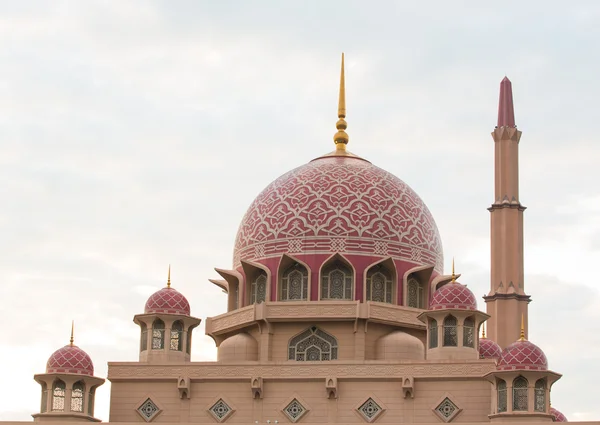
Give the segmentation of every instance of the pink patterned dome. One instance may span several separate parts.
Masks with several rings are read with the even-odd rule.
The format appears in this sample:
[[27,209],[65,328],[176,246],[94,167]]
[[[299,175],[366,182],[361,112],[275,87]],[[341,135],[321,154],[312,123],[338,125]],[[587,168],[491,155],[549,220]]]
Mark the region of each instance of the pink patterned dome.
[[190,316],[190,305],[188,301],[181,293],[169,286],[156,292],[150,296],[145,305],[145,313],[148,314],[154,313],[163,314],[175,314]]
[[477,310],[477,302],[474,295],[466,286],[456,282],[452,282],[443,286],[434,293],[430,308],[431,310],[448,309],[454,309]]
[[495,341],[482,337],[479,340],[479,352],[480,358],[489,359],[498,359],[501,357],[502,351],[499,345]]
[[[443,265],[442,245],[436,224],[428,208],[415,192],[400,179],[363,159],[350,154],[345,156],[326,156],[318,158],[287,173],[274,181],[261,192],[250,206],[242,220],[237,234],[234,251],[234,267],[238,267],[241,261],[256,261],[279,257],[283,254],[313,256],[317,254],[329,255],[336,252],[346,255],[391,257],[395,260],[408,262],[418,265],[433,265],[438,273],[442,273]],[[311,264],[317,271],[320,264]]]
[[554,417],[554,421],[557,422],[568,422],[568,421],[565,415],[556,409],[552,407],[550,409],[550,414]]
[[504,349],[497,365],[498,370],[548,370],[548,361],[543,351],[536,345],[524,339],[520,339]]
[[78,374],[82,375],[93,376],[94,368],[91,358],[84,350],[74,345],[67,345],[54,352],[47,361],[46,369],[46,373],[59,373]]

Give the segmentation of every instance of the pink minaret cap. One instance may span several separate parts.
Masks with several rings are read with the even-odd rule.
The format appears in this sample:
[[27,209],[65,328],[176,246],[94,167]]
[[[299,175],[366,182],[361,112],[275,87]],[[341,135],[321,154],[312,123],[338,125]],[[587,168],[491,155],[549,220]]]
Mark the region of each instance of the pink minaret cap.
[[498,115],[498,121],[497,126],[500,127],[504,126],[509,127],[516,127],[515,122],[514,113],[514,109],[512,91],[512,85],[510,81],[507,77],[503,77],[505,78],[501,81],[500,88],[499,106]]

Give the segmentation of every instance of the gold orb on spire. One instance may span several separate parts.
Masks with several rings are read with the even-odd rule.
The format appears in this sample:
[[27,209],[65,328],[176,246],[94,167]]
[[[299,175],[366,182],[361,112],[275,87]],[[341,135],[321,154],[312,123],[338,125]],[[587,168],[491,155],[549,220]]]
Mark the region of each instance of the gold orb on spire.
[[455,262],[453,257],[452,262],[452,270],[451,281],[452,283],[456,283],[455,266]]
[[347,145],[349,141],[349,137],[345,130],[346,130],[347,126],[347,122],[345,120],[346,114],[345,91],[345,82],[344,59],[344,53],[342,53],[341,71],[340,82],[339,98],[338,107],[338,120],[336,124],[337,132],[334,136],[334,141],[336,145],[336,150],[345,150]]
[[72,320],[71,334],[70,339],[70,346],[73,346],[74,344],[74,320]]
[[170,274],[171,274],[170,270],[171,270],[170,264],[169,263],[168,270],[168,275],[167,284],[167,288],[170,288],[171,286],[171,279]]

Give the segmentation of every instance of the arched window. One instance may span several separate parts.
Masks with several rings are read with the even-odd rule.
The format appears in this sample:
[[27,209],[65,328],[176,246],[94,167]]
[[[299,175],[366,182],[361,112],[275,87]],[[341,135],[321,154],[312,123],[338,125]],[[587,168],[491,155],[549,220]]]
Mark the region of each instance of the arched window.
[[93,416],[94,412],[94,406],[95,392],[95,388],[92,388],[90,391],[89,395],[88,404],[88,414],[89,416]]
[[429,328],[429,348],[437,348],[438,346],[438,324],[436,320],[434,319],[430,319]]
[[61,380],[56,380],[53,385],[52,396],[52,411],[64,411],[65,405],[65,397],[66,387],[65,383]]
[[267,281],[267,277],[266,273],[262,272],[256,278],[251,284],[250,293],[250,304],[260,303],[265,301],[266,297]]
[[280,300],[283,301],[304,300],[308,300],[308,272],[306,268],[298,263],[295,263],[283,272],[281,280],[280,293]]
[[538,379],[535,384],[535,403],[534,410],[538,412],[546,412],[546,379]]
[[424,285],[418,280],[415,277],[411,276],[407,281],[408,303],[406,304],[410,307],[424,309],[425,307]]
[[192,333],[192,328],[190,327],[187,332],[186,345],[186,352],[188,355],[191,354]]
[[457,332],[457,319],[453,316],[449,315],[444,319],[443,326],[443,346],[457,346],[458,339]]
[[152,350],[159,350],[164,348],[165,326],[164,322],[160,319],[156,319],[153,323],[152,328]]
[[498,413],[507,412],[507,386],[504,380],[499,379],[497,382],[497,405],[498,403],[497,409]]
[[367,301],[372,301],[388,303],[392,303],[393,296],[392,273],[387,268],[380,264],[378,264],[368,270],[367,275],[366,289],[367,293]]
[[44,381],[41,384],[42,391],[41,398],[41,403],[40,412],[43,413],[47,411],[47,407],[48,393],[47,385]]
[[79,381],[73,385],[71,393],[71,412],[83,412],[84,404],[84,399],[85,387],[83,382]]
[[146,324],[142,322],[140,325],[141,330],[140,343],[140,351],[147,351],[148,333]]
[[513,411],[528,411],[528,382],[525,377],[520,376],[515,378],[513,382]]
[[338,299],[347,300],[352,300],[353,274],[351,268],[344,263],[338,260],[324,267],[321,276],[321,299],[324,300]]
[[288,359],[299,361],[317,361],[336,360],[338,352],[337,340],[331,335],[314,326],[308,329],[291,339],[288,345]]
[[171,327],[170,336],[170,350],[178,351],[182,351],[183,345],[183,323],[178,320],[173,323]]
[[469,317],[464,320],[463,329],[463,347],[469,347],[473,348],[474,346],[475,324],[474,320],[470,317]]

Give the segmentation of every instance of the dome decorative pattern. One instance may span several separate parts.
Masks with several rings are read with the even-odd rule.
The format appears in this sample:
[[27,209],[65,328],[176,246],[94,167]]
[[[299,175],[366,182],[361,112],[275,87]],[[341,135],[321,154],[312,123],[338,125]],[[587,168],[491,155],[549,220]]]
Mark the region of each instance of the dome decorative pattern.
[[362,159],[355,157],[322,157],[288,172],[269,185],[252,203],[241,222],[236,239],[234,251],[234,267],[238,266],[241,260],[254,261],[278,256],[282,254],[323,253],[328,254],[337,253],[385,256],[425,265],[433,265],[440,274],[443,268],[443,256],[441,240],[434,219],[424,203],[414,191],[400,179]]
[[443,286],[434,293],[430,308],[431,310],[448,309],[454,309],[477,310],[477,302],[473,293],[466,286],[456,282],[452,282]]
[[505,348],[498,362],[497,367],[498,370],[538,370],[543,371],[548,369],[548,361],[543,351],[536,345],[526,340],[519,340]]
[[190,305],[187,299],[179,292],[171,287],[167,287],[160,290],[151,295],[147,301],[145,307],[145,313],[148,314],[154,313],[155,314],[175,314],[190,316]]
[[550,409],[550,414],[554,417],[554,421],[557,422],[568,422],[568,421],[565,415],[556,409],[552,407]]
[[63,373],[84,375],[93,376],[94,368],[91,358],[84,350],[74,345],[67,345],[54,352],[47,361],[46,369],[46,373]]
[[498,359],[502,356],[502,351],[500,347],[496,342],[486,338],[481,337],[479,340],[479,352],[480,358],[489,359]]

